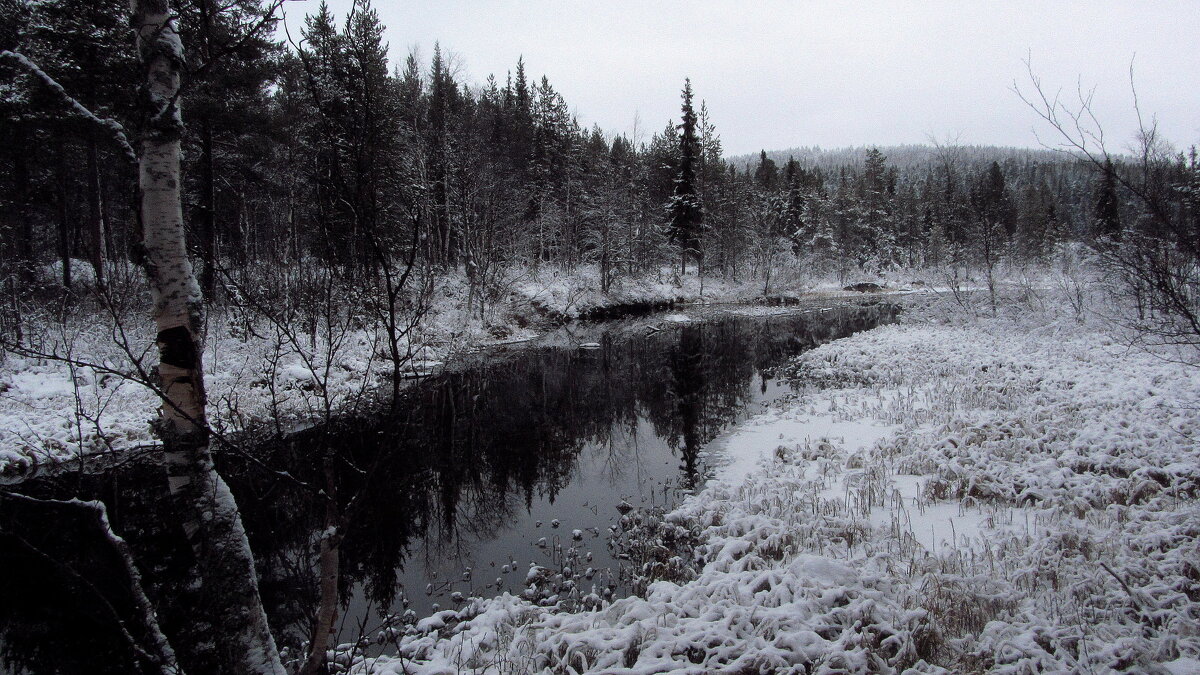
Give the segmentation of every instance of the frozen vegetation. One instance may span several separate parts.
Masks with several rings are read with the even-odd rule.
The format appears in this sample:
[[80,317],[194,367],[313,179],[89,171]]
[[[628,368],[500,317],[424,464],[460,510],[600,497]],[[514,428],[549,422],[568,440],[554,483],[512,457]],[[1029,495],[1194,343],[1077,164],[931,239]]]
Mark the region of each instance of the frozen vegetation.
[[640,560],[644,594],[605,603],[582,580],[566,584],[561,571],[531,567],[526,593],[471,601],[462,610],[446,610],[417,622],[401,619],[380,637],[391,655],[372,659],[346,652],[335,659],[357,673],[966,672],[1100,672],[1189,673],[1200,671],[1200,513],[1196,499],[1200,484],[1200,374],[1163,354],[1131,349],[1109,325],[1071,312],[1046,311],[1028,297],[1012,316],[977,318],[965,311],[945,312],[938,297],[913,300],[902,324],[883,327],[820,347],[796,359],[789,370],[804,388],[786,403],[732,430],[714,444],[729,460],[708,485],[669,514],[631,510],[612,540]]
[[[84,303],[73,307],[45,307],[26,317],[26,342],[35,353],[57,355],[60,360],[0,351],[0,476],[11,480],[65,460],[154,444],[148,421],[159,404],[157,395],[141,383],[151,371],[152,344],[140,309],[111,313]],[[210,412],[216,432],[226,434],[256,428],[295,429],[373,402],[372,394],[392,376],[383,325],[363,322],[351,306],[328,311],[310,310],[287,326],[268,320],[263,313],[223,305],[208,315],[204,360]],[[619,280],[606,294],[599,291],[595,267],[581,267],[569,273],[548,265],[536,271],[524,270],[507,279],[504,301],[468,309],[468,287],[460,275],[444,275],[435,281],[424,320],[398,345],[404,361],[402,376],[415,377],[432,372],[464,352],[490,344],[528,340],[546,328],[585,316],[689,303],[750,302],[763,299],[760,283],[698,278],[694,273],[679,280],[669,268],[643,278]],[[779,282],[771,297],[856,296],[832,283],[814,284],[794,278]],[[125,269],[125,292],[136,298],[142,282]],[[44,273],[50,278],[61,271],[50,265]]]
[[[725,462],[705,487],[671,513],[624,508],[610,544],[634,563],[638,595],[614,600],[583,571],[530,564],[523,593],[464,599],[430,617],[398,616],[376,637],[386,656],[367,656],[362,642],[329,653],[339,667],[359,673],[962,672],[1197,672],[1200,668],[1200,510],[1195,499],[1200,488],[1200,374],[1174,352],[1134,348],[1077,279],[1011,286],[996,317],[982,294],[950,293],[923,286],[895,298],[908,306],[901,322],[828,344],[798,357],[786,371],[802,388],[779,406],[728,431],[707,450]],[[14,476],[83,452],[128,448],[151,442],[146,422],[155,395],[120,375],[127,362],[109,327],[92,320],[47,317],[40,337],[100,369],[7,354],[0,380],[0,469]],[[290,345],[269,325],[247,326],[235,312],[218,312],[209,321],[209,391],[220,429],[240,430],[273,418],[281,425],[303,425],[365,400],[387,377],[380,335],[360,329],[317,330],[308,341]],[[580,292],[595,280],[544,270],[515,284],[507,302],[475,315],[462,310],[464,286],[439,282],[426,323],[411,338],[409,373],[418,375],[481,343],[526,339],[557,322],[611,306],[747,300],[755,291],[734,285],[677,286],[650,278],[603,295]],[[795,286],[791,293],[838,294],[834,284]],[[687,311],[661,315],[662,323],[689,321]],[[755,314],[778,310],[749,306],[734,311]],[[913,289],[892,279],[890,289]]]
[[[356,673],[1200,672],[1200,466],[1195,435],[1200,431],[1200,151],[1172,141],[1128,68],[1136,130],[1120,129],[1083,75],[1060,96],[1055,65],[1043,77],[1021,30],[988,42],[991,54],[965,57],[950,43],[921,48],[940,77],[945,63],[972,63],[973,74],[1011,42],[1026,65],[1002,96],[1023,101],[1042,150],[961,145],[957,136],[923,146],[799,149],[728,158],[717,117],[722,83],[692,83],[682,58],[678,122],[634,119],[631,134],[591,127],[532,61],[480,81],[450,44],[400,59],[371,0],[321,5],[283,25],[282,0],[223,3],[0,0],[0,140],[0,533],[0,562],[21,543],[103,599],[137,669],[156,672]],[[404,529],[422,516],[369,517],[363,506],[375,474],[327,430],[401,408],[401,388],[482,347],[533,339],[577,357],[607,356],[608,345],[571,322],[659,311],[642,335],[697,334],[705,303],[742,303],[741,313],[767,315],[802,298],[851,296],[889,292],[910,306],[904,321],[812,350],[786,367],[799,391],[725,433],[705,452],[726,461],[706,485],[671,510],[647,510],[613,494],[612,552],[633,570],[630,598],[576,556],[529,566],[524,591],[485,599],[450,590],[454,608],[423,617],[407,607],[359,643],[328,649],[340,613],[354,602],[353,533],[361,521]],[[173,588],[141,589],[163,566],[125,553],[117,494],[41,499],[35,476],[90,470],[116,485],[114,468],[145,454],[165,465],[170,498],[154,500],[155,514],[188,539],[189,622],[158,627]],[[249,531],[209,451],[258,464],[324,507],[320,527],[302,527],[314,564],[251,554]],[[128,601],[109,602],[88,577],[104,575],[64,520],[38,533],[79,548],[59,561],[21,538],[21,508],[98,510],[106,541],[128,557]],[[678,370],[680,388],[648,389],[682,427],[686,486],[694,486],[701,398],[713,350],[681,340],[678,358],[633,373],[650,385]],[[315,587],[287,587],[309,640],[270,631],[256,572],[288,567],[314,573]],[[322,437],[308,482],[243,451],[303,429]],[[0,661],[10,659],[40,626],[21,612],[0,612]],[[688,50],[697,35],[673,15],[650,51]],[[554,516],[541,549],[601,533]],[[555,428],[584,426],[562,415],[513,445],[544,455]],[[752,368],[763,395],[779,393],[774,360],[795,351],[765,353]],[[553,10],[534,34],[504,30],[506,49],[560,34]],[[735,67],[719,79],[752,88],[776,84],[760,67]],[[1172,44],[1167,30],[1095,44],[1111,56],[1142,42]],[[764,42],[750,14],[726,28],[732,45]],[[771,11],[771,24],[817,26],[831,18]],[[64,609],[74,631],[94,639],[80,601]],[[834,53],[818,61],[850,71],[877,68]],[[895,111],[879,109],[870,124],[878,137]],[[471,411],[494,390],[461,391]],[[815,345],[812,335],[786,335],[789,350]],[[528,513],[538,472],[522,472]],[[16,606],[17,588],[0,584],[0,605]],[[607,29],[602,11],[582,22],[590,33]],[[815,103],[848,118],[837,95]],[[1135,321],[1111,321],[1118,307],[1136,307]],[[1049,265],[1062,275],[1018,279]],[[375,442],[424,437],[400,430]],[[442,451],[436,459],[451,467],[463,457]],[[650,95],[639,86],[609,98]]]

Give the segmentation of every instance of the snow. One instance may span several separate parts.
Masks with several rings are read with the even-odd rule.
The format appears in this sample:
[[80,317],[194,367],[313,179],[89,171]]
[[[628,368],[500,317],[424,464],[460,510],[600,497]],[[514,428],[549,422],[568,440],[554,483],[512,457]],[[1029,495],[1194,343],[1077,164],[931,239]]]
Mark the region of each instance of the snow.
[[[95,269],[89,262],[73,258],[69,260],[71,273],[72,283],[88,286],[94,286],[96,280],[95,275]],[[42,266],[39,271],[39,280],[44,283],[55,284],[61,284],[63,276],[63,263],[60,259]]]
[[[0,475],[21,473],[21,465],[51,463],[74,456],[153,443],[148,422],[158,404],[153,392],[134,381],[138,375],[126,355],[113,342],[111,328],[94,317],[71,317],[42,336],[44,350],[97,364],[101,368],[71,367],[58,361],[6,354],[0,374]],[[270,340],[250,338],[235,318],[220,315],[211,317],[204,358],[210,415],[219,431],[227,431],[277,417],[282,425],[301,424],[320,416],[327,398],[335,410],[355,402],[366,385],[381,382],[378,337],[364,331],[347,336],[333,349],[319,337],[311,349],[280,349]],[[134,353],[150,354],[150,345],[134,345]]]
[[647,530],[652,539],[675,527],[700,542],[693,551],[677,550],[673,560],[691,573],[649,579],[644,597],[626,597],[591,611],[555,612],[511,595],[468,603],[435,633],[412,626],[397,637],[398,654],[361,661],[358,673],[512,672],[677,673],[726,672],[1196,672],[1200,650],[1200,583],[1195,561],[1200,559],[1200,451],[1193,437],[1200,428],[1200,374],[1143,352],[1131,352],[1105,327],[1042,315],[1026,320],[941,318],[917,306],[902,325],[883,327],[820,347],[798,358],[790,370],[806,386],[785,404],[745,422],[707,448],[726,462],[703,489]]
[[[129,358],[113,339],[115,325],[105,313],[94,309],[55,316],[51,311],[26,317],[26,340],[43,351],[96,364],[102,368],[72,367],[57,361],[4,353],[0,362],[0,480],[16,480],[38,466],[50,466],[75,457],[154,445],[148,422],[159,404],[154,394],[136,381],[138,376]],[[320,422],[330,413],[341,414],[372,403],[371,394],[391,377],[382,327],[351,328],[360,321],[320,327],[289,339],[263,320],[255,321],[218,307],[208,316],[204,360],[210,420],[222,434],[270,424],[287,431]],[[762,290],[755,284],[698,279],[693,273],[676,281],[673,269],[620,282],[607,294],[598,292],[598,268],[583,266],[569,272],[543,265],[539,271],[515,271],[509,296],[483,310],[466,311],[469,289],[461,275],[444,275],[435,284],[425,322],[399,348],[410,356],[401,377],[422,377],[435,373],[462,354],[481,347],[527,341],[546,328],[590,311],[638,303],[709,302],[751,299]],[[123,318],[133,354],[140,355],[148,372],[154,358],[150,326],[136,310]],[[118,297],[121,280],[142,278],[138,270],[110,267],[108,275]],[[75,260],[71,267],[86,281],[91,270],[88,264]],[[52,263],[42,271],[51,282],[61,269]],[[136,282],[125,292],[135,299],[140,289]],[[575,346],[592,350],[600,344],[591,340]]]
[[1200,659],[1182,657],[1162,664],[1165,669],[1173,675],[1194,675],[1200,672]]
[[[665,267],[654,274],[638,278],[621,278],[615,281],[608,293],[600,292],[599,270],[594,266],[582,266],[569,271],[548,267],[526,273],[512,283],[514,301],[527,304],[548,315],[574,319],[612,306],[647,305],[665,306],[670,304],[693,303],[755,302],[763,297],[762,283],[750,280],[740,281],[710,277],[700,279],[694,272],[681,276],[677,270]],[[803,280],[771,291],[771,295],[800,297],[808,294],[811,289]],[[684,315],[676,314],[664,320],[673,321]]]
[[[663,564],[643,568],[645,594],[603,603],[604,589],[578,587],[587,610],[559,611],[553,599],[506,594],[490,599],[464,598],[463,606],[388,629],[395,652],[378,658],[355,657],[354,673],[659,672],[1195,672],[1200,659],[1200,445],[1200,370],[1129,346],[1129,337],[1092,318],[1059,311],[1054,300],[989,319],[971,311],[942,312],[933,292],[906,294],[904,321],[821,346],[797,358],[787,372],[804,386],[781,404],[729,430],[705,450],[723,462],[706,486],[669,514],[651,514],[621,505],[623,536],[642,536],[666,553]],[[121,358],[106,331],[81,321],[66,326],[64,344],[117,372],[109,374],[8,354],[0,372],[0,465],[19,467],[100,445],[99,427],[109,441],[126,447],[147,441],[146,421],[153,397],[120,377]],[[249,337],[229,316],[210,320],[208,363],[214,416],[224,426],[277,416],[302,424],[327,400],[343,406],[380,377],[378,335],[352,331],[334,347],[320,340],[283,354]],[[455,288],[436,298],[430,324],[412,345],[420,361],[432,364],[486,338],[488,328],[455,308]],[[595,307],[546,270],[523,283],[503,312],[526,302],[566,315]],[[526,581],[536,585],[550,572],[534,566]]]
[[850,451],[855,452],[868,448],[895,428],[894,425],[880,425],[871,420],[841,420],[833,416],[826,405],[825,410],[795,408],[769,411],[751,419],[715,440],[712,448],[724,454],[725,461],[715,474],[717,479],[730,483],[742,482],[772,452],[781,446],[794,445],[799,442],[821,442],[835,439]]

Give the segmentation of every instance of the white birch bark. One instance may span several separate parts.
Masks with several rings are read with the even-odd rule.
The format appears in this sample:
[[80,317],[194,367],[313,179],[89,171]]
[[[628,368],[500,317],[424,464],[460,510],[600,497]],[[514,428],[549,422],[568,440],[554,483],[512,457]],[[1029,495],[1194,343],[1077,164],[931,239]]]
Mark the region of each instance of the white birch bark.
[[213,466],[205,414],[205,396],[201,356],[203,305],[201,293],[186,250],[180,194],[180,168],[182,125],[178,92],[184,51],[173,26],[167,0],[132,0],[133,23],[145,76],[146,124],[141,146],[139,178],[144,265],[150,281],[160,360],[158,371],[164,401],[155,429],[163,442],[170,489],[197,560],[200,579],[210,600],[217,627],[217,650],[223,672],[285,675],[259,596],[255,566],[237,507],[228,488]]

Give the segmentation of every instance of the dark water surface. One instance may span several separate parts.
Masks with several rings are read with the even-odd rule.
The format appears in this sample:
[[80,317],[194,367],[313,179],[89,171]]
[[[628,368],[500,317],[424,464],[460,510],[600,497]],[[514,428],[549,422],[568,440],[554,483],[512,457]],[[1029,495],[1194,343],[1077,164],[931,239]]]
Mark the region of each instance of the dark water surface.
[[[261,589],[279,641],[297,648],[307,633],[317,598],[316,548],[326,510],[314,489],[326,480],[319,457],[331,451],[339,503],[352,505],[342,550],[342,642],[379,630],[382,613],[425,615],[457,606],[456,598],[521,592],[531,562],[554,569],[574,564],[578,578],[573,595],[617,596],[627,593],[606,536],[621,503],[668,508],[702,483],[712,460],[703,448],[728,426],[757,412],[789,388],[773,379],[772,371],[792,356],[818,344],[895,319],[894,307],[872,305],[814,308],[766,317],[747,317],[716,310],[686,312],[699,321],[674,323],[661,316],[565,328],[532,344],[493,349],[454,370],[420,381],[386,414],[350,419],[258,444],[253,462],[235,454],[221,457],[220,466],[238,500],[261,572]],[[137,673],[140,665],[113,618],[127,620],[131,607],[119,566],[88,525],[56,511],[7,505],[0,513],[0,672]],[[36,497],[103,499],[117,532],[131,543],[163,624],[192,673],[205,671],[207,651],[185,637],[204,621],[200,591],[188,583],[189,550],[158,504],[165,487],[161,466],[136,464],[100,475],[77,474],[27,482],[20,490]]]

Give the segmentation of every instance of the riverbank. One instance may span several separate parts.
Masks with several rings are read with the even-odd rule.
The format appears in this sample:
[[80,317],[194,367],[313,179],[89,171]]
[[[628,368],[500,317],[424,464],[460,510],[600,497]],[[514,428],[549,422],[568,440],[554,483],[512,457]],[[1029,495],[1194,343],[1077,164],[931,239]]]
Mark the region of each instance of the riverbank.
[[[63,361],[10,353],[0,355],[0,480],[13,481],[80,456],[112,455],[154,443],[148,423],[158,405],[155,393],[141,383],[153,362],[153,346],[135,308],[120,327],[106,312],[83,305],[72,310],[30,316],[24,340],[35,351],[58,354]],[[366,325],[351,315],[307,327],[299,316],[295,325],[279,326],[263,320],[249,321],[245,312],[219,305],[209,311],[204,358],[210,418],[217,433],[231,435],[254,428],[283,433],[376,405],[379,391],[390,391],[392,370],[384,327]],[[431,373],[473,351],[493,345],[527,341],[577,319],[607,319],[693,304],[763,302],[761,284],[687,276],[674,280],[670,271],[640,279],[622,280],[603,294],[592,270],[583,267],[571,273],[545,268],[511,280],[505,302],[468,312],[468,289],[463,279],[450,275],[436,282],[427,315],[397,347],[405,359],[401,377],[417,377]],[[772,299],[864,297],[827,284],[810,287],[799,285],[772,290]],[[145,361],[140,373],[132,356]],[[115,336],[130,340],[125,346]]]
[[[790,389],[777,380],[778,369],[803,350],[896,319],[892,303],[864,300],[851,303],[827,302],[747,317],[745,306],[707,305],[614,321],[571,324],[526,344],[498,346],[464,360],[405,392],[398,413],[386,408],[253,446],[254,463],[227,451],[217,458],[224,478],[238,502],[252,550],[263,563],[262,587],[282,590],[291,608],[295,589],[316,588],[313,537],[325,529],[325,505],[309,487],[323,477],[312,459],[335,448],[336,483],[361,514],[347,532],[340,564],[347,571],[339,641],[356,640],[364,624],[374,636],[381,609],[419,620],[448,607],[460,608],[466,598],[525,592],[530,559],[550,570],[530,598],[561,607],[586,600],[576,589],[597,586],[611,600],[632,592],[620,571],[630,563],[608,546],[604,533],[619,520],[618,505],[670,510],[709,472],[711,462],[700,449],[724,429],[762,411]],[[23,483],[14,491],[46,498],[104,500],[142,569],[155,569],[153,599],[162,624],[187,626],[193,603],[158,589],[189,583],[187,567],[159,564],[178,532],[160,513],[166,490],[160,461],[134,462],[127,453],[113,470],[95,474],[91,468]],[[40,601],[45,595],[13,593],[0,619],[47,628],[27,631],[12,652],[31,653],[46,639],[54,642],[62,664],[95,659],[96,647],[76,648],[79,607]],[[7,579],[24,579],[23,588],[63,586],[41,558],[20,547],[0,547],[0,564]],[[277,611],[269,615],[280,645],[301,653],[310,628],[304,617]],[[84,565],[95,550],[74,537],[52,537],[43,548],[67,564]],[[42,535],[38,509],[17,504],[5,510],[12,537]],[[88,565],[88,574],[109,597],[121,597],[120,575]],[[117,639],[104,669],[125,672],[135,666],[121,660],[125,643]],[[186,636],[168,635],[177,644],[186,644]],[[69,638],[54,638],[65,625]],[[277,560],[314,562],[279,565]]]
[[359,659],[359,672],[414,673],[565,671],[619,673],[700,672],[1097,672],[1184,673],[1200,670],[1200,443],[1200,373],[1152,354],[1131,350],[1105,324],[1021,308],[1013,318],[972,318],[943,312],[915,302],[900,326],[886,326],[817,348],[794,361],[792,373],[804,387],[789,403],[744,423],[714,444],[729,460],[705,489],[662,518],[634,511],[622,520],[659,554],[645,569],[648,592],[588,612],[554,613],[507,595],[436,615],[383,636],[395,642],[391,658]]

